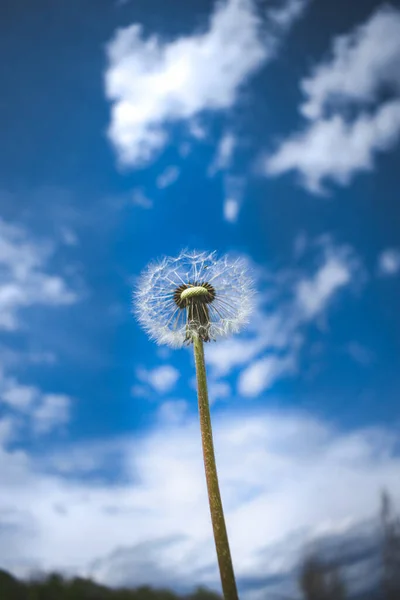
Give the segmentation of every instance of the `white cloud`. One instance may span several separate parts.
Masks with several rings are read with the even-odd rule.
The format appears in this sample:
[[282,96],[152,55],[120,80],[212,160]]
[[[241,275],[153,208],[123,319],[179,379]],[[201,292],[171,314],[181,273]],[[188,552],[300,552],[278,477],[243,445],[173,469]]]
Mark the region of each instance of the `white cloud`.
[[229,198],[224,201],[224,217],[228,222],[232,222],[232,223],[236,222],[238,217],[240,206],[238,201],[234,199],[230,198]]
[[[48,272],[54,250],[53,244],[36,240],[21,226],[9,223],[0,218],[0,328],[12,332],[27,325],[22,312],[32,306],[60,306],[78,301],[78,295],[70,289],[65,280],[59,275],[55,275]],[[17,440],[22,431],[27,427],[39,433],[48,432],[67,420],[67,397],[54,394],[45,394],[38,387],[21,382],[10,373],[14,368],[26,363],[54,363],[55,356],[40,346],[42,336],[34,334],[34,342],[29,344],[26,350],[11,350],[5,355],[2,348],[2,367],[0,373],[0,409],[7,415],[4,422],[11,428],[10,435]],[[70,229],[60,229],[63,244],[75,245],[78,241]]]
[[27,425],[37,434],[42,434],[47,433],[69,422],[71,398],[63,394],[43,393],[38,387],[31,385],[25,385],[20,383],[14,378],[3,375],[0,379],[0,407],[4,410],[5,406],[12,413],[6,418],[15,424],[15,419],[19,419],[20,423]]
[[108,56],[109,64],[105,79],[107,97],[113,102],[109,136],[116,148],[122,164],[133,165],[150,161],[166,142],[167,134],[164,125],[167,121],[192,118],[202,111],[226,109],[234,105],[240,85],[262,64],[268,54],[268,45],[260,35],[261,24],[251,0],[231,0],[218,4],[211,18],[208,32],[181,37],[170,43],[164,43],[155,35],[145,40],[141,25],[135,24],[119,30],[108,46]]
[[238,217],[244,193],[245,183],[244,177],[232,175],[226,175],[224,178],[224,190],[225,192],[224,207],[223,206],[225,220],[232,223],[236,222]]
[[340,257],[337,256],[327,257],[326,261],[314,276],[308,279],[304,279],[299,282],[297,288],[297,300],[300,306],[304,311],[307,317],[314,317],[323,310],[336,291],[349,283],[351,276],[351,269],[349,264]]
[[[315,193],[324,193],[324,181],[329,179],[340,185],[347,185],[358,171],[369,171],[373,169],[375,155],[379,152],[390,150],[398,141],[400,134],[400,78],[398,66],[400,59],[400,10],[385,6],[379,8],[367,22],[348,34],[337,37],[334,41],[330,58],[315,67],[311,75],[301,81],[301,88],[305,98],[299,109],[308,122],[303,131],[290,136],[280,144],[276,152],[267,158],[265,168],[267,175],[274,176],[289,171],[295,171],[299,173],[306,188]],[[380,95],[383,90],[390,91],[393,97],[383,102]],[[357,109],[353,120],[348,118],[349,108]]]
[[176,166],[169,166],[159,175],[156,181],[157,186],[159,189],[163,189],[171,185],[176,182],[179,177],[180,173],[180,169]]
[[34,386],[23,385],[12,379],[6,379],[1,382],[2,390],[0,396],[1,401],[5,403],[10,407],[18,411],[28,411],[36,401],[39,395],[39,390]]
[[218,171],[225,170],[231,166],[233,155],[237,142],[236,138],[232,132],[226,132],[222,137],[220,141],[214,158],[209,168],[208,173],[210,176],[214,176]]
[[278,310],[271,314],[258,310],[255,312],[247,330],[240,336],[236,336],[230,339],[222,340],[217,344],[213,345],[207,345],[205,351],[208,363],[217,377],[225,375],[234,369],[241,367],[251,361],[267,348],[277,351],[276,350],[286,347],[290,340],[293,329],[292,321],[286,313],[286,309]]
[[294,370],[295,364],[294,357],[290,355],[278,356],[266,356],[254,362],[241,373],[238,383],[238,389],[240,394],[247,397],[253,397],[258,395],[262,392],[269,389],[274,383],[284,375],[286,376]]
[[13,330],[19,327],[18,315],[21,309],[34,305],[44,305],[51,306],[69,304],[77,302],[77,294],[70,289],[64,279],[58,275],[53,275],[46,272],[46,268],[52,251],[51,246],[33,241],[22,227],[7,223],[0,218],[0,329]]
[[400,72],[398,67],[400,58],[400,11],[390,6],[381,6],[371,17],[367,22],[348,34],[337,37],[334,41],[330,60],[316,66],[311,76],[301,81],[301,87],[306,99],[301,107],[302,114],[311,120],[322,117],[327,107],[332,103],[336,105],[353,100],[359,103],[372,102],[376,100],[383,86],[387,86],[400,95]]
[[71,397],[61,394],[44,394],[41,399],[41,403],[36,407],[32,414],[33,426],[34,431],[39,434],[45,434],[60,426],[64,425],[70,421],[70,413]]
[[179,371],[171,365],[163,365],[150,370],[142,369],[137,369],[137,377],[142,381],[149,384],[155,391],[162,393],[166,393],[172,390],[179,378]]
[[[363,273],[361,264],[350,247],[335,246],[328,237],[322,236],[315,245],[308,245],[311,252],[317,247],[319,265],[309,273],[298,269],[287,273],[268,274],[268,295],[260,294],[257,307],[246,330],[240,335],[228,340],[222,340],[217,344],[207,346],[205,352],[213,374],[217,378],[225,375],[236,369],[242,368],[262,355],[276,357],[279,364],[287,366],[287,374],[293,370],[290,361],[295,358],[300,348],[303,335],[311,319],[315,319],[325,312],[333,298],[343,289],[355,285],[362,281]],[[280,363],[280,358],[284,355],[292,357],[289,361]],[[257,286],[261,291],[263,285],[260,277]]]
[[[0,530],[0,565],[19,573],[24,568],[58,569],[93,577],[112,585],[132,585],[145,584],[191,589],[199,583],[220,590],[208,508],[197,416],[176,423],[159,421],[154,429],[145,435],[108,442],[103,441],[65,449],[64,454],[72,469],[67,477],[55,471],[57,462],[62,465],[62,456],[33,459],[22,451],[3,450],[0,462],[0,509],[3,526]],[[400,500],[399,459],[395,451],[397,431],[364,429],[342,432],[306,414],[257,412],[234,414],[225,411],[214,418],[214,433],[221,488],[237,577],[258,580],[262,576],[285,574],[298,560],[302,544],[310,542],[319,532],[345,532],[354,524],[375,515],[381,489],[388,486],[396,501]],[[122,469],[122,481],[111,485],[97,477],[92,483],[91,474],[101,472],[105,464],[112,464],[113,471]],[[88,467],[81,478],[70,476],[80,472],[83,459]],[[240,597],[251,599],[249,593],[243,590]]]
[[385,104],[373,114],[364,114],[351,123],[347,123],[341,115],[335,115],[330,118],[318,120],[302,132],[291,137],[280,146],[275,154],[268,158],[266,164],[266,173],[271,176],[278,175],[291,170],[297,171],[301,174],[304,184],[311,192],[319,194],[324,193],[323,180],[328,178],[342,185],[348,184],[357,171],[371,171],[374,166],[374,156],[377,151],[389,150],[397,143],[400,133],[400,101],[393,101]]
[[[119,29],[107,47],[108,65],[105,75],[105,92],[112,105],[108,136],[115,148],[121,165],[132,166],[145,164],[153,160],[168,141],[167,124],[181,120],[195,123],[198,116],[205,111],[220,111],[234,107],[241,88],[245,81],[268,60],[274,58],[279,39],[293,21],[300,16],[300,10],[290,19],[284,19],[279,23],[271,17],[269,31],[267,24],[263,23],[256,4],[253,0],[227,0],[216,3],[207,30],[180,37],[170,42],[164,42],[156,34],[145,39],[142,26],[138,24]],[[283,10],[294,5],[292,0],[283,4]],[[199,129],[193,125],[192,132],[195,136]]]
[[397,274],[400,270],[400,250],[393,248],[384,250],[379,257],[379,270],[380,274],[385,276],[389,276]]

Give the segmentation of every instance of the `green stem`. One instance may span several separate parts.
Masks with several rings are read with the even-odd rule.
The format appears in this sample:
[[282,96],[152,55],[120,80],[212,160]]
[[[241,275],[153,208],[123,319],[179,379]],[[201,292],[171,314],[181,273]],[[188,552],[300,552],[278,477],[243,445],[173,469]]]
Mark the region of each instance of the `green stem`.
[[223,592],[225,600],[238,600],[238,595],[230,551],[219,486],[214,451],[211,420],[208,397],[206,370],[205,366],[203,342],[199,336],[194,336],[193,340],[197,379],[198,401],[204,462],[212,524]]

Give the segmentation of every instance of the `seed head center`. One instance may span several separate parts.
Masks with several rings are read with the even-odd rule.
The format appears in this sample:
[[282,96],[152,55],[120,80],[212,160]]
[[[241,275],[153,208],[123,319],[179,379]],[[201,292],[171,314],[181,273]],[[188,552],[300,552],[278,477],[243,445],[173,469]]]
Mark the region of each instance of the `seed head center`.
[[189,299],[190,298],[209,295],[209,291],[206,287],[199,285],[201,286],[197,286],[189,287],[183,290],[180,295],[181,300]]
[[214,287],[207,282],[201,281],[199,282],[192,282],[187,284],[183,284],[175,290],[173,298],[177,306],[181,309],[185,309],[195,305],[200,306],[204,306],[213,302],[216,297],[216,293]]

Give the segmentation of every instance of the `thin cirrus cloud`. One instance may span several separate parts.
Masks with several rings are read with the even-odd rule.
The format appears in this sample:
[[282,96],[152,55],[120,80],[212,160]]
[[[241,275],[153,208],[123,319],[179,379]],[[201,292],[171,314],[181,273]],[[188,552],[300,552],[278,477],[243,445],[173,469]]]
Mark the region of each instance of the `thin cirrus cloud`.
[[[400,132],[400,72],[398,66],[400,62],[400,10],[390,6],[384,6],[375,11],[366,22],[349,33],[337,37],[333,42],[330,57],[315,67],[311,75],[302,80],[300,85],[304,100],[298,109],[307,121],[303,129],[283,140],[276,150],[265,159],[265,173],[272,177],[291,171],[298,173],[304,186],[311,192],[317,194],[326,193],[325,183],[330,181],[343,186],[348,184],[358,171],[371,171],[374,167],[374,158],[377,153],[390,150],[398,143]],[[383,101],[380,93],[385,90],[391,90],[391,98]],[[350,120],[346,114],[351,107],[356,110],[356,117]]]
[[111,117],[108,136],[116,151],[121,166],[135,166],[149,164],[159,153],[168,141],[167,123],[185,120],[189,123],[204,111],[221,111],[235,106],[242,84],[265,63],[275,57],[278,40],[301,14],[308,3],[304,0],[290,0],[263,19],[259,8],[253,0],[228,0],[216,4],[207,31],[179,37],[171,42],[164,42],[156,34],[146,38],[140,23],[118,29],[107,47],[108,63],[105,74],[105,95],[111,103]]

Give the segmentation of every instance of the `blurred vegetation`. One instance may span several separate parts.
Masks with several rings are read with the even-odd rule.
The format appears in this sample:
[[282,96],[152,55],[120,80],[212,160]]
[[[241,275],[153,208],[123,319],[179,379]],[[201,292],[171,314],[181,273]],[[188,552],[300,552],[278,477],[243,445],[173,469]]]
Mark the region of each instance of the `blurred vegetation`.
[[347,598],[346,591],[346,586],[338,568],[334,566],[325,564],[315,557],[309,557],[304,562],[301,568],[299,579],[299,586],[305,599],[310,600],[344,600]]
[[[34,578],[28,581],[20,581],[5,571],[0,570],[0,600],[221,600],[221,596],[205,588],[200,587],[190,595],[180,596],[171,591],[144,586],[133,589],[113,589],[97,584],[90,580],[77,577],[68,579],[54,573],[41,578]],[[381,540],[381,577],[376,588],[367,595],[357,596],[357,600],[400,600],[400,518],[395,514],[389,493],[383,492],[381,500]],[[350,600],[351,596],[348,591],[344,575],[335,563],[327,563],[317,556],[308,556],[301,563],[298,580],[299,589],[304,600]],[[267,592],[264,600],[268,600]]]
[[54,573],[44,577],[22,582],[0,569],[0,600],[7,600],[221,600],[220,595],[201,587],[191,594],[183,597],[178,595],[171,591],[163,589],[155,589],[148,586],[144,586],[133,589],[113,589],[97,584],[89,579],[77,578],[68,579]]
[[[389,495],[386,491],[382,493],[380,521],[381,527],[380,551],[381,557],[381,576],[376,588],[365,595],[357,596],[357,600],[400,600],[400,518],[395,514],[392,501]],[[345,579],[338,566],[333,563],[327,563],[315,556],[308,556],[303,562],[300,569],[298,581],[299,587],[305,600],[346,600],[352,597],[347,590]]]

